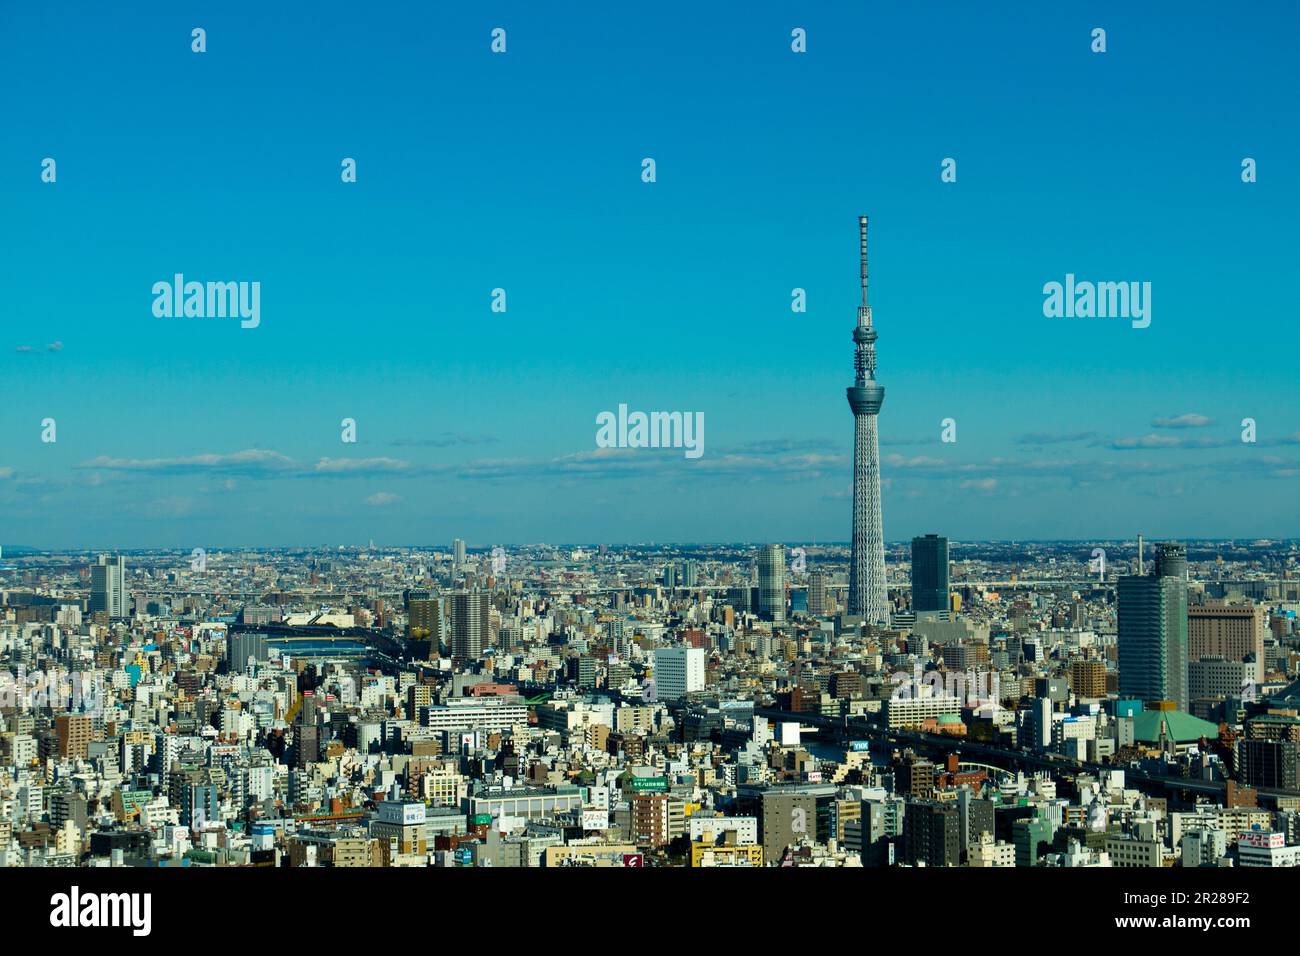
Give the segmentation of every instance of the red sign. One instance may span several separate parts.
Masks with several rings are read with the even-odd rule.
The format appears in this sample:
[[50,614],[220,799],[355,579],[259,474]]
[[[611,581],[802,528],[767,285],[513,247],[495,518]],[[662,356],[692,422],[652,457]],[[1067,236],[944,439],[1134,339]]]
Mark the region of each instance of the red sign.
[[643,868],[643,854],[637,853],[632,854],[623,854],[622,859],[624,867],[639,868]]

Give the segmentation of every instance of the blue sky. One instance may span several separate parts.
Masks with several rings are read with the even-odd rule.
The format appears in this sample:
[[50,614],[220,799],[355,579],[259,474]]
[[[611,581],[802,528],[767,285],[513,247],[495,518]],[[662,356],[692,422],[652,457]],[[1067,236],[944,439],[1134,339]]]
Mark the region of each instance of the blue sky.
[[[849,525],[851,334],[857,298],[856,215],[871,215],[871,293],[879,340],[885,532],[890,540],[933,531],[959,538],[1300,535],[1296,274],[1300,204],[1294,5],[1151,4],[767,3],[720,5],[354,4],[142,3],[1,6],[0,286],[4,291],[0,423],[0,541],[52,548],[431,542],[845,540]],[[703,411],[706,452],[596,449],[596,414],[622,403],[639,410]],[[153,316],[151,285],[180,271],[189,279],[261,282],[261,324]],[[1153,323],[1043,317],[1043,284],[1069,274],[1096,281],[1150,281]],[[340,183],[341,158],[357,159],[358,182]],[[1241,418],[1257,419],[1258,443],[1241,443]],[[507,53],[489,52],[492,28],[507,29]],[[340,442],[342,418],[357,420],[357,444]],[[808,312],[791,313],[792,288],[807,289]],[[940,420],[957,420],[957,442],[940,443]],[[1092,28],[1107,29],[1107,52],[1090,52]],[[207,30],[207,53],[191,53],[192,28]],[[1258,182],[1241,182],[1242,158],[1258,161]],[[507,290],[507,313],[489,311],[494,287]],[[57,160],[57,183],[40,182],[45,156]],[[944,157],[957,160],[957,182],[939,181]],[[794,27],[807,30],[807,54],[789,48]],[[657,183],[641,182],[642,158],[656,159]],[[57,420],[57,442],[40,441],[44,418]]]

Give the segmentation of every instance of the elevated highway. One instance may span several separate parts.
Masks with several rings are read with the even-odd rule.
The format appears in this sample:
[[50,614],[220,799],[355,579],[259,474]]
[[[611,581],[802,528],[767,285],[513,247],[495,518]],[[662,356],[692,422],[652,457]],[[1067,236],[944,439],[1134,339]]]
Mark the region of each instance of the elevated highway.
[[[1066,777],[1117,770],[1124,770],[1126,784],[1169,792],[1185,792],[1222,798],[1226,792],[1226,782],[1154,774],[1128,766],[1103,764],[1077,760],[1058,754],[1013,750],[955,736],[881,727],[862,718],[843,718],[757,707],[754,714],[771,720],[797,722],[840,733],[847,739],[865,739],[891,750],[910,748],[922,754],[944,756],[953,753],[960,754],[962,764],[977,759],[990,768],[1031,772],[1045,770]],[[1300,790],[1273,788],[1255,788],[1264,797],[1300,797]]]

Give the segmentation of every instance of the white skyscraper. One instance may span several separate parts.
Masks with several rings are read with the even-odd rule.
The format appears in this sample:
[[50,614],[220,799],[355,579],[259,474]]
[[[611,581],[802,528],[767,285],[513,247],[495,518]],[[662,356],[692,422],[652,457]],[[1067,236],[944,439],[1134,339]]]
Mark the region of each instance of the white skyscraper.
[[91,569],[91,590],[90,609],[92,613],[99,611],[106,611],[110,618],[127,616],[125,584],[125,562],[122,556],[99,555],[97,562]]
[[659,699],[669,701],[678,699],[692,692],[703,690],[705,685],[705,657],[703,648],[680,646],[654,649],[654,678],[656,693]]

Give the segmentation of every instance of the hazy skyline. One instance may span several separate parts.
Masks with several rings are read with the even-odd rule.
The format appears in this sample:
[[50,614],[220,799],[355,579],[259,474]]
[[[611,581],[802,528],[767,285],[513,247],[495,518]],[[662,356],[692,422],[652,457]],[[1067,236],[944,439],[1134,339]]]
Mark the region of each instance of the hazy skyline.
[[[483,12],[412,7],[379,27],[352,5],[325,3],[305,20],[245,2],[195,12],[153,2],[131,9],[0,9],[0,81],[14,91],[6,117],[0,283],[7,293],[0,434],[0,540],[37,547],[120,548],[436,542],[847,541],[853,420],[844,400],[857,298],[857,215],[871,215],[871,297],[887,401],[880,418],[885,540],[935,532],[959,539],[1242,538],[1300,536],[1300,429],[1292,291],[1300,192],[1287,164],[1297,153],[1293,8],[1261,9],[1233,32],[1213,4],[996,11],[956,4],[802,11],[760,2],[741,17],[681,3],[560,20],[522,3]],[[619,405],[704,413],[706,453],[596,447],[597,414]],[[180,273],[195,280],[260,282],[261,322],[154,317],[151,287]],[[1070,275],[1092,282],[1151,282],[1151,321],[1044,317],[1043,285]],[[492,55],[489,32],[508,30],[508,52]],[[1107,29],[1107,53],[1089,51],[1091,29]],[[357,183],[339,182],[342,158],[357,160]],[[807,30],[808,53],[791,53],[792,28]],[[207,30],[207,53],[191,53],[190,30]],[[57,159],[57,183],[40,181],[42,158]],[[807,290],[807,313],[790,311],[792,289]],[[357,443],[340,442],[342,419],[357,421]],[[1258,182],[1241,182],[1244,157],[1258,161]],[[490,311],[492,289],[507,290],[507,312]],[[642,158],[656,159],[657,182],[641,182]],[[1257,444],[1239,440],[1246,417],[1257,421]],[[941,182],[941,161],[956,159],[957,182]],[[57,442],[41,442],[43,419],[57,421]],[[956,420],[956,443],[939,440],[947,418]]]

